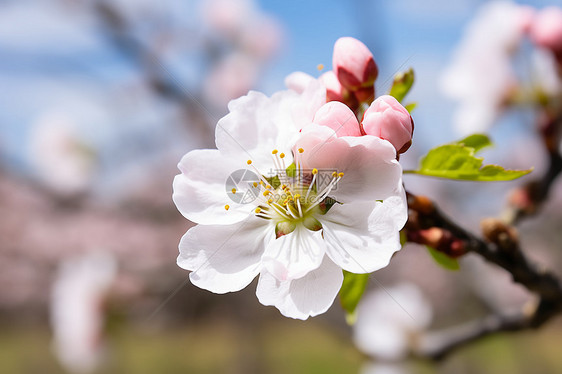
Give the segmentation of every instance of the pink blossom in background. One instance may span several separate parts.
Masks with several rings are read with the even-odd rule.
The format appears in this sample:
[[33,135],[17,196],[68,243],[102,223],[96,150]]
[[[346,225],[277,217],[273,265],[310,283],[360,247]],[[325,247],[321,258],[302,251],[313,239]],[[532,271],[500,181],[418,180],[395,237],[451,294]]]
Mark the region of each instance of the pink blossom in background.
[[551,7],[547,7],[541,10],[537,13],[530,30],[531,38],[537,45],[547,49],[549,49],[558,53],[562,53],[562,9],[552,6]]
[[254,59],[247,55],[242,53],[234,53],[227,56],[215,66],[214,66],[209,74],[205,79],[203,89],[206,100],[218,107],[225,107],[228,102],[234,98],[244,95],[256,84],[259,72],[259,66]]
[[65,195],[73,195],[90,189],[94,174],[96,163],[95,152],[76,135],[77,128],[71,119],[64,115],[55,113],[50,113],[38,118],[32,129],[29,152],[30,162],[34,167],[34,171],[39,178],[41,182],[56,192]]
[[502,110],[504,102],[511,91],[517,84],[517,79],[510,60],[513,53],[517,48],[524,35],[526,14],[529,8],[520,6],[509,1],[492,1],[482,6],[475,17],[468,25],[450,63],[442,75],[440,83],[442,91],[448,96],[460,103],[453,117],[453,123],[459,133],[466,134],[484,131],[490,127]]

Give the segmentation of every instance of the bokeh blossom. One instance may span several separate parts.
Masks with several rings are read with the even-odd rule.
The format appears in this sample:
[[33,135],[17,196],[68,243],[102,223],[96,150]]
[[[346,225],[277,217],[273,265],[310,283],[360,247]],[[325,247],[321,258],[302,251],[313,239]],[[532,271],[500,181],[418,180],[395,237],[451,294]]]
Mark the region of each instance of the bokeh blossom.
[[407,355],[411,347],[415,345],[419,335],[432,321],[432,307],[415,284],[404,283],[365,295],[358,307],[357,314],[357,321],[354,327],[354,340],[359,349],[374,358],[384,361],[393,361],[401,359]]
[[54,336],[53,347],[56,355],[63,366],[72,373],[91,373],[98,369],[103,363],[105,352],[104,332],[105,326],[105,318],[104,305],[110,288],[115,279],[117,268],[116,260],[109,254],[91,253],[78,258],[65,260],[60,266],[57,278],[53,286],[51,298],[51,323]]

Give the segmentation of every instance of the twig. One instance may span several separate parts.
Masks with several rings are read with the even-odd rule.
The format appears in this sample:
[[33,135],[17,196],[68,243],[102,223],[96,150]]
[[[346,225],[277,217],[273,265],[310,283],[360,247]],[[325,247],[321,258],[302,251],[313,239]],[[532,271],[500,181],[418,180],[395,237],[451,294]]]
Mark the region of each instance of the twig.
[[[449,255],[459,255],[470,252],[476,253],[509,272],[514,280],[539,295],[540,300],[537,307],[531,311],[523,311],[510,316],[495,315],[441,332],[434,333],[422,341],[418,351],[414,355],[439,361],[456,349],[490,334],[506,331],[515,331],[539,327],[556,315],[562,312],[562,283],[554,274],[528,261],[520,247],[514,230],[511,226],[496,224],[484,228],[487,241],[462,228],[439,210],[429,199],[408,193],[410,219],[407,228],[408,240],[424,244],[434,244],[435,248]],[[428,239],[439,238],[435,243],[423,242]],[[436,235],[435,230],[441,230],[446,234]],[[452,249],[446,246],[455,243],[457,247]],[[458,241],[462,242],[462,250],[458,249]],[[432,236],[422,235],[430,231]]]

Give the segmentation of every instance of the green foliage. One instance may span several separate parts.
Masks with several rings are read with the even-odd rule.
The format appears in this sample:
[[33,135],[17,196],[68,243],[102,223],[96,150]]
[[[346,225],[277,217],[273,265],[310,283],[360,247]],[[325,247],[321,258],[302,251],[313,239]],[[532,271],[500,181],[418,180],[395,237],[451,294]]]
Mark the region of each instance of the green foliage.
[[491,141],[486,135],[480,134],[475,134],[456,142],[439,146],[430,150],[427,155],[421,159],[420,166],[417,170],[409,171],[404,172],[442,178],[458,180],[477,181],[508,181],[516,179],[530,173],[533,169],[523,170],[507,170],[500,166],[496,165],[483,165],[483,158],[475,157],[475,153],[488,146],[492,145]]
[[407,111],[411,114],[413,110],[417,107],[417,103],[416,102],[412,102],[408,104],[407,104],[404,106]]
[[341,288],[339,294],[342,307],[346,312],[346,319],[349,324],[353,324],[355,321],[355,310],[366,288],[370,274],[357,274],[344,271],[344,280]]
[[493,144],[489,138],[489,137],[483,134],[473,134],[453,144],[461,145],[467,147],[473,148],[475,153],[479,152],[482,149],[489,146],[492,146]]
[[411,67],[410,69],[404,72],[400,72],[395,75],[392,86],[390,90],[389,95],[393,96],[397,101],[401,102],[410,90],[414,82],[415,77],[414,72]]
[[277,189],[281,184],[281,182],[278,176],[276,175],[272,177],[265,177],[265,178],[270,185],[275,189]]
[[296,176],[296,166],[294,162],[293,162],[286,168],[286,172],[287,176],[292,178]]
[[430,254],[435,261],[437,263],[444,268],[448,270],[453,270],[455,271],[460,269],[459,263],[458,263],[457,259],[452,258],[443,253],[438,251],[430,246],[426,246]]

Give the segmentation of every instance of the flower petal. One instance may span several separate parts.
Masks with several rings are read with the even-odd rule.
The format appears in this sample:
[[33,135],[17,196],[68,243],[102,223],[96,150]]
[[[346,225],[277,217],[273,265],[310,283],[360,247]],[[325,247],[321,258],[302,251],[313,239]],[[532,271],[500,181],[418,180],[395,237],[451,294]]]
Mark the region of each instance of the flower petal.
[[370,204],[362,203],[334,205],[321,221],[327,248],[327,254],[334,262],[347,271],[355,273],[370,273],[387,266],[393,254],[401,248],[399,232],[407,220],[407,208],[403,189],[399,195],[390,197],[383,201]]
[[304,92],[307,87],[315,80],[312,76],[303,72],[298,71],[290,74],[285,78],[284,82],[286,87],[298,93]]
[[259,300],[263,305],[272,305],[278,308],[284,316],[292,318],[305,320],[310,316],[315,316],[326,312],[332,304],[340,289],[343,281],[343,274],[340,268],[324,256],[324,260],[319,268],[309,273],[302,278],[290,281],[280,281],[271,274],[263,270],[259,279],[256,293]]
[[329,195],[342,203],[348,203],[356,201],[366,201],[383,200],[393,195],[397,184],[401,180],[402,170],[400,165],[396,160],[396,151],[390,142],[373,136],[367,135],[359,137],[350,137],[346,136],[337,138],[332,130],[324,126],[314,125],[306,126],[302,131],[303,135],[296,144],[295,148],[303,148],[304,152],[301,157],[301,161],[305,169],[332,170],[345,173],[343,177]]
[[192,228],[182,237],[179,247],[180,253],[176,262],[181,268],[192,271],[189,278],[193,284],[201,288],[217,293],[223,293],[241,290],[249,284],[259,272],[261,267],[260,261],[266,242],[273,239],[273,229],[266,220],[251,217],[244,221],[233,225],[198,225]]
[[[239,168],[217,150],[194,150],[185,155],[177,166],[183,172],[176,176],[173,183],[173,200],[182,215],[193,222],[201,224],[232,224],[244,220],[256,206],[251,203],[238,203],[229,197],[227,191],[227,181],[230,175],[237,170],[244,174],[243,168]],[[240,181],[240,186],[239,196],[247,196],[250,202],[253,191],[250,184]],[[248,172],[249,177],[258,177]],[[225,205],[229,205],[229,210],[225,209]]]
[[311,231],[298,224],[295,230],[272,241],[266,248],[262,261],[267,270],[278,279],[282,281],[300,278],[313,270],[318,268],[322,262],[326,249],[321,231]]
[[315,124],[329,127],[336,132],[338,136],[362,136],[359,124],[355,115],[351,109],[346,105],[338,101],[332,101],[323,105],[316,113],[313,120]]

